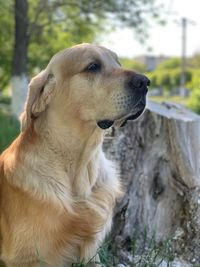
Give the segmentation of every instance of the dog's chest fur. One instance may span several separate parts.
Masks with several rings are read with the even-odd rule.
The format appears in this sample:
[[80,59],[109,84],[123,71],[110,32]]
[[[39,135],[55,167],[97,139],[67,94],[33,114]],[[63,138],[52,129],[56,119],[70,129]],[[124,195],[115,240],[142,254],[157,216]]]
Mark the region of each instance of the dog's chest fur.
[[[52,179],[46,180],[45,173],[36,176],[34,171],[29,171],[30,177],[25,177],[23,173],[28,173],[25,166],[18,174],[17,165],[11,164],[17,168],[11,169],[3,174],[6,176],[2,180],[3,185],[1,193],[2,204],[1,231],[3,233],[2,254],[2,258],[8,262],[21,262],[43,260],[60,267],[66,262],[71,263],[83,258],[87,260],[94,256],[98,247],[111,227],[112,209],[119,190],[119,185],[112,168],[102,153],[99,163],[98,170],[96,170],[96,166],[92,166],[97,172],[92,171],[96,176],[90,191],[87,197],[73,195],[68,182],[67,185],[52,173]],[[86,169],[85,172],[89,176],[92,169],[90,165],[90,171]],[[23,179],[23,189],[21,183]],[[44,185],[41,179],[45,181]],[[27,181],[33,181],[33,184]]]

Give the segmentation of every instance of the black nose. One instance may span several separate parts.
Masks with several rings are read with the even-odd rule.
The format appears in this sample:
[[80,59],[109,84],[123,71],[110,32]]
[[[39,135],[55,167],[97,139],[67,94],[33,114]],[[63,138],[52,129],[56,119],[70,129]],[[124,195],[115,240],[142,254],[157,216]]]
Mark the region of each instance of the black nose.
[[139,74],[135,74],[130,77],[132,78],[129,78],[128,82],[128,86],[130,89],[134,89],[140,91],[142,93],[147,93],[148,89],[147,86],[150,86],[150,80],[144,75]]

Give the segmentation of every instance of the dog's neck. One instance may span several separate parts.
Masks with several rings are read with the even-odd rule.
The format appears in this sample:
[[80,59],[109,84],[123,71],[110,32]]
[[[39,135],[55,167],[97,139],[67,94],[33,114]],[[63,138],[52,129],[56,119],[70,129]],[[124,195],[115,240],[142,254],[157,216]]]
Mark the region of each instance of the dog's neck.
[[97,171],[96,164],[98,164],[99,156],[102,150],[102,145],[104,133],[98,126],[93,123],[89,122],[78,121],[70,118],[64,122],[60,119],[54,114],[47,117],[45,121],[45,125],[39,126],[40,128],[38,132],[39,133],[44,145],[48,148],[48,150],[52,157],[54,156],[55,160],[59,161],[59,165],[65,170],[73,183],[72,187],[75,195],[86,197],[90,194],[92,188],[96,182],[98,174]]

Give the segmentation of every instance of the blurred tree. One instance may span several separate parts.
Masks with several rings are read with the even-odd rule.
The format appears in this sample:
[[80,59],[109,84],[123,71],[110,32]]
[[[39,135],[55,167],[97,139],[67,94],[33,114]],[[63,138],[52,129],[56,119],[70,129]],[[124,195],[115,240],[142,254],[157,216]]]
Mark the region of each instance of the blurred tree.
[[[161,68],[160,70],[159,68],[154,71],[150,73],[148,73],[148,77],[150,78],[151,82],[151,88],[157,88],[164,89],[165,92],[172,92],[178,88],[179,88],[180,84],[181,69],[179,68],[169,69]],[[187,69],[186,74],[186,85],[189,89],[191,87],[191,83],[193,74],[193,72],[191,69]]]
[[195,89],[194,89],[191,94],[187,102],[188,107],[192,109],[195,112],[199,114],[200,114],[200,87]]
[[195,53],[189,61],[190,66],[193,68],[200,68],[200,52],[196,52],[198,53]]
[[14,26],[13,11],[11,5],[11,0],[7,0],[7,1],[0,0],[0,23],[1,27],[0,32],[0,91],[2,91],[9,82],[11,74],[12,50],[13,52],[14,31]]
[[[178,88],[180,87],[181,71],[181,59],[178,57],[173,57],[164,61],[158,65],[155,71],[148,74],[151,81],[152,88],[160,88],[169,93],[170,92],[177,93]],[[186,87],[188,88],[191,83],[193,72],[191,68],[189,68],[190,65],[189,64],[185,74],[186,76]]]
[[190,108],[196,112],[200,114],[200,69],[196,69],[192,71],[192,77],[191,81],[188,86],[191,91],[191,93],[188,100],[188,103],[187,103],[189,107]]
[[15,8],[14,6],[15,14],[15,38],[13,54],[12,67],[12,110],[14,114],[18,116],[22,112],[26,97],[28,80],[27,73],[28,46],[29,40],[28,29],[29,25],[28,12],[28,4],[27,0],[15,0]]
[[[0,19],[1,27],[6,31],[10,30],[10,37],[8,31],[4,36],[7,47],[12,47],[13,37],[12,37],[14,21],[10,14],[15,14],[15,33],[12,70],[12,86],[13,92],[16,97],[13,97],[13,112],[17,115],[21,112],[27,87],[27,57],[29,64],[29,73],[32,73],[36,67],[44,67],[49,58],[57,51],[67,46],[85,41],[90,42],[97,38],[100,32],[106,28],[108,24],[108,19],[113,21],[113,25],[121,26],[126,25],[134,28],[141,40],[147,37],[148,21],[150,17],[159,18],[159,8],[155,8],[156,0],[108,0],[104,1],[96,0],[91,1],[89,0],[14,0],[15,6],[12,0],[5,1],[0,0],[0,5],[3,6],[2,16]],[[9,20],[5,19],[5,13],[9,13]],[[5,48],[2,45],[1,50],[3,57]],[[12,59],[8,56],[8,61]],[[14,105],[17,101],[19,105]]]
[[122,66],[128,69],[130,69],[134,70],[138,72],[142,72],[143,73],[147,71],[146,65],[139,62],[133,59],[127,58],[121,58],[120,61],[122,64]]
[[171,58],[166,60],[159,64],[156,69],[159,70],[164,70],[175,69],[180,68],[181,64],[181,59],[178,57],[173,57]]

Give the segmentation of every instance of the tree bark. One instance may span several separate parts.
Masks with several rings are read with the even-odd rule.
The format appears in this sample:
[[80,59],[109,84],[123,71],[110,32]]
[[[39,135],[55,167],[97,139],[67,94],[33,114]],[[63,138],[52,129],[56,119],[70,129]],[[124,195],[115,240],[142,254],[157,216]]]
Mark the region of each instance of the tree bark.
[[130,260],[130,250],[132,239],[136,232],[138,237],[142,240],[145,230],[150,237],[155,233],[155,237],[158,243],[170,236],[174,239],[173,247],[174,252],[189,263],[200,264],[200,133],[200,117],[178,105],[166,104],[157,104],[150,101],[146,111],[136,122],[130,122],[123,128],[115,131],[115,137],[110,141],[105,141],[105,149],[109,157],[117,161],[125,189],[125,195],[121,202],[117,205],[111,239],[113,244],[117,244],[119,257],[127,265]]
[[15,40],[13,56],[12,69],[12,110],[14,115],[18,116],[22,112],[26,97],[28,84],[27,71],[27,62],[28,40],[29,42],[28,33],[28,4],[27,0],[15,0]]

